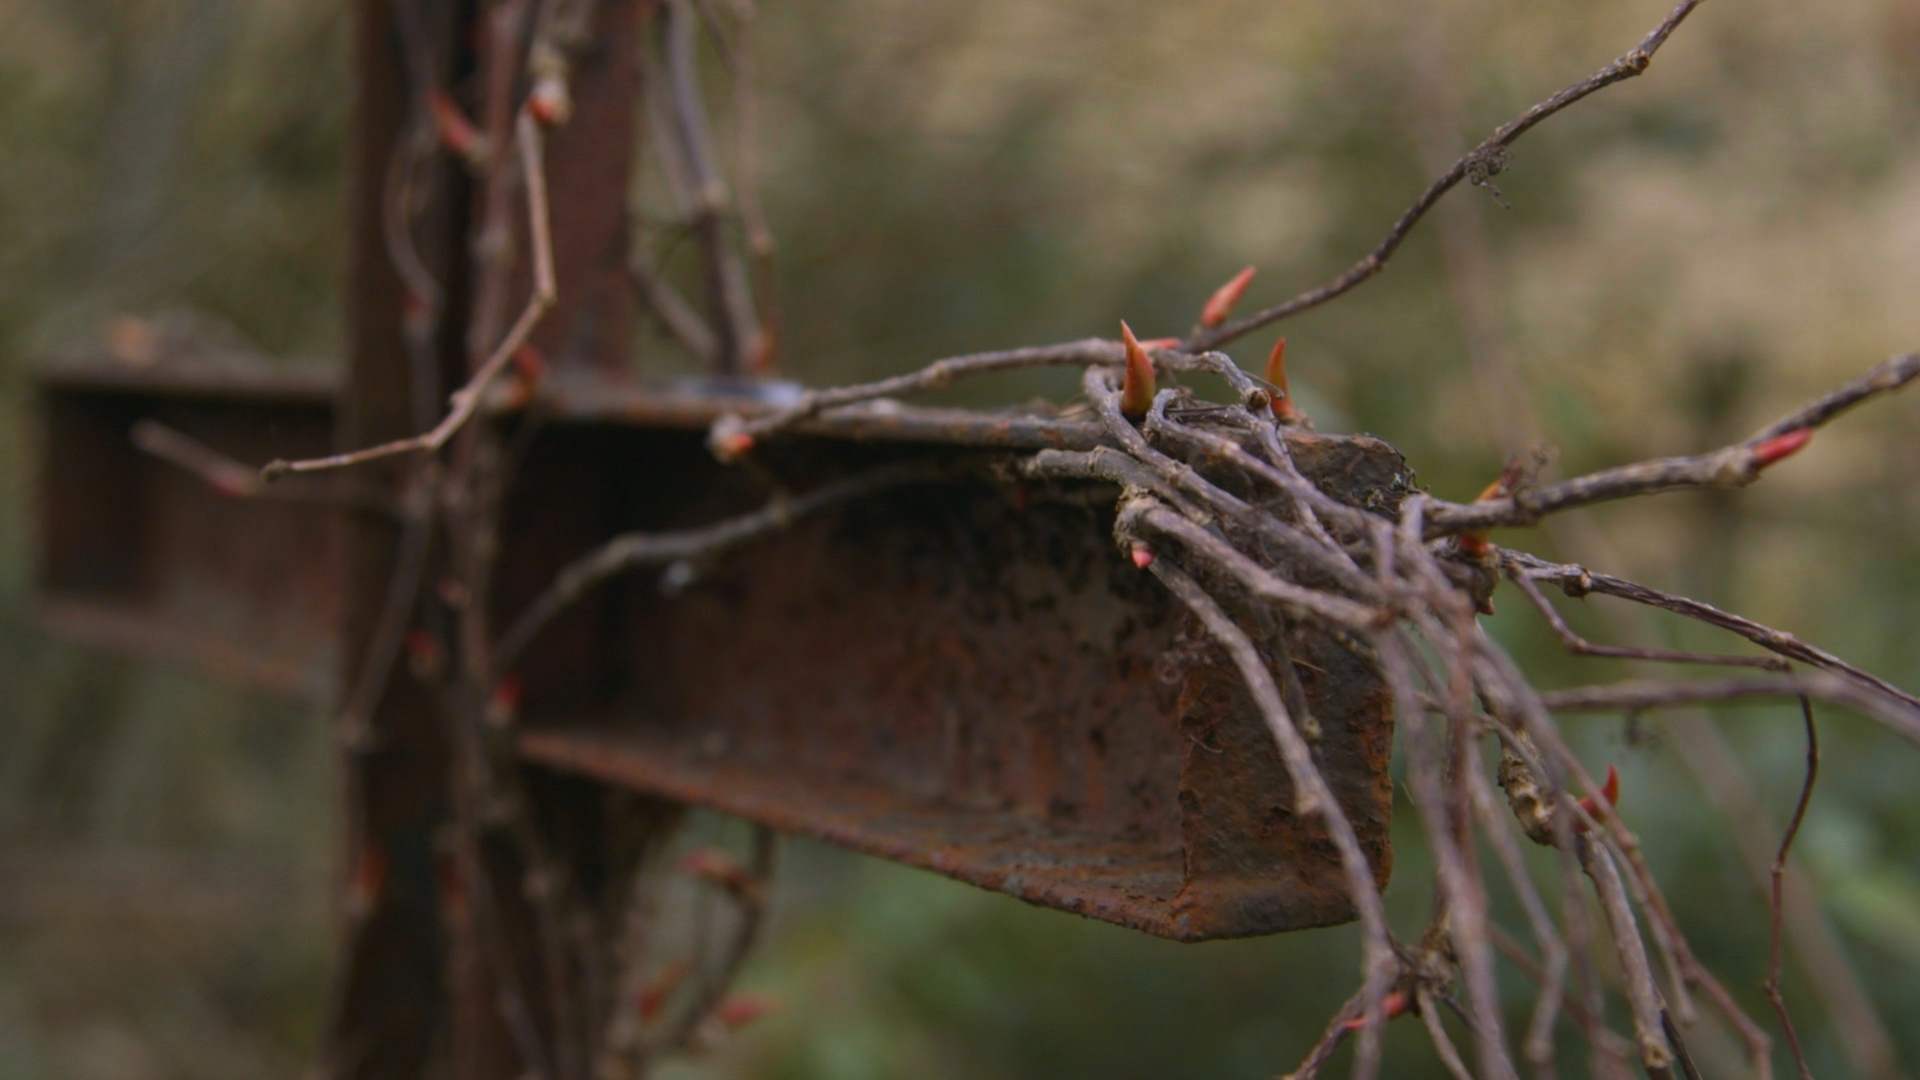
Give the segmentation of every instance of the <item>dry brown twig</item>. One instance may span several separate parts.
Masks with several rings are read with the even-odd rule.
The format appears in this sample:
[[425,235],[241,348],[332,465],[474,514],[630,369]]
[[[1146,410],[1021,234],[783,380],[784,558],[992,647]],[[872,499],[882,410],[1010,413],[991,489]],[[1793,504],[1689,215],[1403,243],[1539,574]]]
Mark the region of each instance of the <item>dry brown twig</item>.
[[531,112],[523,109],[514,124],[526,192],[534,284],[524,309],[465,384],[451,395],[447,412],[433,428],[418,435],[375,446],[318,458],[271,461],[259,471],[262,480],[270,482],[287,475],[347,468],[390,457],[439,451],[476,415],[490,386],[504,372],[558,296],[554,272],[540,125]]
[[1767,976],[1762,986],[1778,1017],[1802,1080],[1810,1080],[1812,1073],[1796,1029],[1789,1014],[1781,987],[1782,953],[1783,888],[1789,853],[1804,821],[1817,779],[1820,756],[1817,726],[1810,701],[1804,695],[1798,699],[1803,719],[1806,741],[1806,762],[1804,778],[1798,797],[1770,869],[1769,914],[1770,922]]
[[1706,453],[1639,462],[1471,504],[1434,502],[1427,512],[1430,535],[1477,531],[1496,526],[1531,524],[1550,513],[1597,503],[1681,489],[1742,487],[1755,481],[1766,467],[1800,449],[1814,430],[1870,398],[1900,389],[1920,375],[1920,352],[1895,356],[1841,388],[1760,430],[1743,442]]
[[1336,299],[1381,272],[1407,236],[1436,203],[1463,180],[1482,187],[1507,167],[1509,149],[1522,135],[1555,114],[1602,89],[1646,72],[1658,50],[1704,0],[1683,0],[1632,49],[1593,74],[1566,87],[1503,124],[1435,179],[1393,224],[1380,242],[1357,262],[1331,280],[1257,312],[1200,333],[1182,343],[1183,348],[1194,351],[1214,349],[1264,327]]

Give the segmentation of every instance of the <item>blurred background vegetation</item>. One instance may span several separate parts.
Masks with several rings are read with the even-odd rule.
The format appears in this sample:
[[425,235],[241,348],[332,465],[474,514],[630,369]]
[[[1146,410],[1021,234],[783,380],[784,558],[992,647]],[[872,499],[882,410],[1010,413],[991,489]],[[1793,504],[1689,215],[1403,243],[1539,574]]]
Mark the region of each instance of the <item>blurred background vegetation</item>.
[[[321,714],[163,670],[61,648],[35,631],[31,618],[32,365],[51,349],[97,340],[113,318],[185,312],[290,364],[337,361],[348,72],[346,6],[307,0],[0,0],[0,489],[0,1077],[252,1077],[300,1072],[314,1049],[330,968],[331,762]],[[1524,106],[1614,57],[1658,19],[1664,0],[1546,5],[1484,0],[1408,3],[773,0],[761,12],[765,132],[760,179],[781,244],[788,373],[815,383],[897,372],[938,354],[1111,332],[1122,315],[1149,336],[1182,332],[1213,285],[1247,262],[1261,267],[1249,303],[1268,302],[1345,267],[1452,156]],[[1548,441],[1563,473],[1729,441],[1920,338],[1920,9],[1903,0],[1722,2],[1703,7],[1644,78],[1607,91],[1528,136],[1499,189],[1451,195],[1376,283],[1286,326],[1296,389],[1323,429],[1377,431],[1399,444],[1437,494],[1470,497],[1514,450]],[[786,847],[774,933],[745,980],[786,1008],[677,1076],[1262,1076],[1288,1068],[1354,982],[1354,941],[1347,929],[1196,947],[1169,945],[799,841]],[[1920,400],[1909,395],[1848,418],[1753,490],[1596,509],[1526,544],[1749,612],[1909,687],[1920,686]],[[1594,761],[1621,764],[1627,811],[1699,949],[1762,1016],[1765,904],[1734,848],[1738,829],[1774,836],[1798,781],[1801,745],[1790,709],[1756,708],[1649,719],[1636,736],[1614,718],[1570,721]],[[1832,922],[1913,1068],[1920,1011],[1920,806],[1912,747],[1839,714],[1828,717],[1827,771],[1799,850]],[[1515,597],[1489,625],[1548,685],[1623,672],[1606,662],[1569,662]],[[1688,763],[1717,729],[1733,745],[1763,811],[1723,803]],[[1571,613],[1591,636],[1704,646],[1712,637],[1655,618]],[[1846,1074],[1834,1027],[1790,965],[1791,1000],[1822,1076]],[[1417,837],[1402,830],[1391,902],[1412,932],[1427,903]],[[1417,1035],[1394,1032],[1394,1076],[1427,1075]],[[983,389],[996,399],[1064,389],[1038,378]],[[642,362],[670,368],[655,337]],[[1238,346],[1252,367],[1270,341]]]

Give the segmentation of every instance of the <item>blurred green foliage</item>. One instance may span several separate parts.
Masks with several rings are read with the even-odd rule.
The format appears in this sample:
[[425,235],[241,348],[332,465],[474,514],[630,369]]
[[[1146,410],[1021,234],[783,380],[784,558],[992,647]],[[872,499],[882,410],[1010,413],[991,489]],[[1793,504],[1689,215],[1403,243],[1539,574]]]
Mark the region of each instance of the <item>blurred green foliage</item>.
[[[49,347],[95,337],[112,316],[192,309],[275,355],[327,363],[338,342],[343,149],[350,91],[343,6],[298,0],[9,0],[0,51],[0,490],[0,1009],[0,1077],[288,1076],[308,1060],[327,998],[332,777],[320,716],[51,644],[30,623],[31,362]],[[1497,122],[1620,52],[1658,18],[1665,3],[1529,6],[1474,0],[1431,5],[849,0],[766,4],[760,18],[765,122],[759,177],[779,239],[788,371],[816,383],[895,372],[945,353],[1109,332],[1123,315],[1149,336],[1183,331],[1211,287],[1246,262],[1261,267],[1248,303],[1265,303],[1326,277],[1368,248],[1428,177]],[[1775,2],[1703,7],[1644,78],[1607,91],[1529,135],[1497,183],[1510,208],[1473,189],[1451,195],[1375,283],[1287,326],[1296,389],[1323,428],[1378,431],[1402,447],[1436,493],[1470,496],[1513,450],[1548,440],[1565,472],[1728,441],[1920,337],[1920,9],[1903,0],[1820,6]],[[674,1076],[1261,1076],[1288,1068],[1354,980],[1350,930],[1184,948],[1017,904],[928,876],[795,842],[786,852],[775,932],[747,979],[786,1003],[781,1013]],[[1918,402],[1908,397],[1854,415],[1751,491],[1594,509],[1525,543],[1750,612],[1908,686],[1920,685]],[[1790,709],[1757,708],[1649,719],[1634,740],[1617,720],[1578,720],[1591,760],[1621,764],[1628,813],[1702,953],[1760,1016],[1765,904],[1731,846],[1731,829],[1775,830],[1799,777],[1798,727]],[[1920,817],[1911,748],[1838,714],[1828,718],[1827,772],[1800,848],[1834,924],[1911,1062],[1920,1060],[1920,926]],[[1672,747],[1677,727],[1712,723],[1733,740],[1769,819],[1727,818]],[[1624,664],[1568,661],[1516,597],[1504,596],[1491,628],[1547,685],[1619,675]],[[1723,648],[1707,631],[1633,613],[1572,609],[1574,626],[1596,638]],[[1789,996],[1822,1076],[1846,1073],[1834,1029],[1791,967]],[[1409,932],[1425,909],[1420,844],[1403,822],[1391,905]],[[1067,378],[1030,376],[967,390],[977,401],[1067,391]],[[1418,1037],[1395,1029],[1394,1076],[1428,1076]],[[1700,1049],[1724,1076],[1731,1047],[1707,1038]],[[643,363],[670,369],[663,338],[647,338]],[[1250,366],[1269,341],[1239,345]]]

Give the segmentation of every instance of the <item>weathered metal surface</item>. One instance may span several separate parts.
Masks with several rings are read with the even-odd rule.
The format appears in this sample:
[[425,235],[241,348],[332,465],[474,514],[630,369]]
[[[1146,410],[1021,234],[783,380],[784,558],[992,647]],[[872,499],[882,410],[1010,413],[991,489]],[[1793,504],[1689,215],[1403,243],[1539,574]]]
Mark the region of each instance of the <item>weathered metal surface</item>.
[[[451,752],[433,688],[408,678],[386,678],[358,718],[337,720],[341,783],[339,875],[349,891],[376,866],[382,887],[363,891],[365,910],[342,922],[337,986],[323,1049],[325,1075],[363,1080],[429,1075],[449,1040],[454,1000],[480,993],[450,961],[455,930],[444,918],[436,880],[440,838],[451,815],[448,794]],[[363,446],[409,434],[464,375],[460,336],[448,328],[466,312],[462,273],[468,245],[461,208],[468,187],[464,171],[448,160],[429,163],[413,181],[427,212],[412,235],[422,267],[440,283],[448,317],[421,353],[428,371],[415,371],[405,327],[420,303],[398,273],[387,239],[393,165],[419,92],[398,19],[404,0],[355,0],[353,15],[355,82],[350,160],[345,371],[336,398],[333,446]],[[396,567],[406,561],[399,520],[354,513],[341,517],[341,557],[334,563],[341,616],[334,660],[335,702],[345,702],[365,671],[368,648],[395,603]],[[470,28],[454,5],[416,5],[422,42],[459,78]],[[402,482],[394,469],[343,477],[357,488],[397,500]],[[420,582],[397,600],[411,619],[421,614]],[[437,550],[429,550],[421,571],[429,578],[442,572]]]
[[[651,572],[617,585],[531,659],[524,752],[534,760],[804,833],[1043,904],[1187,941],[1336,923],[1352,916],[1334,851],[1317,822],[1299,819],[1279,756],[1222,655],[1190,633],[1187,616],[1112,545],[1110,492],[980,482],[898,490],[811,521],[712,567],[687,568],[698,580],[672,592]],[[1389,866],[1388,704],[1372,674],[1340,643],[1304,631],[1289,643],[1323,728],[1322,762],[1383,878]],[[629,455],[634,511],[623,527],[680,528],[746,508],[764,497],[740,471],[714,465],[697,439],[653,433]],[[817,480],[933,448],[816,441],[797,442],[781,457]],[[1381,445],[1327,439],[1302,457],[1326,469],[1399,465]],[[590,638],[602,649],[600,685],[540,667],[576,662]]]
[[[1225,659],[1191,631],[1187,615],[1112,545],[1111,492],[1089,484],[1034,485],[985,478],[891,491],[801,523],[714,564],[631,574],[593,593],[544,633],[523,660],[527,757],[541,764],[798,831],[1047,905],[1186,941],[1342,922],[1352,915],[1333,848],[1316,822],[1299,819],[1278,754]],[[540,428],[520,464],[504,517],[496,606],[509,616],[568,562],[619,530],[688,528],[756,507],[767,498],[766,477],[716,463],[703,445],[706,424],[743,401],[575,387],[542,394]],[[814,421],[767,461],[783,481],[801,489],[883,463],[931,455],[995,458],[1010,448],[1087,445],[1096,435],[1086,423],[1045,418],[989,418],[892,406]],[[1324,732],[1320,761],[1383,879],[1388,869],[1390,713],[1376,679],[1357,655],[1325,633],[1294,630],[1287,644]],[[1304,435],[1293,440],[1302,469],[1355,502],[1392,503],[1406,476],[1398,455],[1378,441]],[[162,395],[180,408],[179,385]]]
[[245,502],[221,495],[197,477],[136,450],[128,434],[143,419],[185,431],[251,460],[289,446],[297,452],[321,452],[331,445],[331,408],[326,381],[298,371],[276,376],[243,367],[208,367],[203,377],[180,380],[167,371],[104,363],[86,369],[50,368],[39,384],[46,447],[40,466],[40,615],[55,630],[116,649],[194,663],[235,681],[317,697],[327,686],[340,613],[337,522],[310,504],[288,500]]

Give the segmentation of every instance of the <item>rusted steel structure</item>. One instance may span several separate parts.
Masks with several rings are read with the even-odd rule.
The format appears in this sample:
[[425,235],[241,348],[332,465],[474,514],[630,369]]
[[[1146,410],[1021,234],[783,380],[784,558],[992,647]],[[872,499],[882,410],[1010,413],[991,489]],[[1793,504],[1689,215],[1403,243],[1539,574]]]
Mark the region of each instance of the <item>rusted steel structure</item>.
[[[1298,816],[1278,753],[1225,660],[1192,635],[1183,612],[1112,545],[1111,491],[990,479],[991,469],[962,482],[901,486],[801,521],[711,565],[626,576],[590,594],[544,632],[516,667],[525,687],[520,753],[533,769],[580,784],[612,785],[814,836],[1031,901],[1184,941],[1267,933],[1351,918],[1338,858],[1317,822]],[[403,334],[404,292],[381,236],[384,176],[410,102],[389,2],[360,2],[348,361],[340,377],[272,371],[182,355],[137,370],[109,359],[70,357],[44,370],[41,605],[49,626],[79,640],[170,659],[289,692],[335,695],[388,604],[401,538],[399,468],[356,472],[347,499],[306,499],[297,480],[267,498],[235,499],[132,446],[129,428],[151,418],[249,462],[369,444],[419,429]],[[753,410],[752,401],[660,391],[631,360],[623,222],[637,81],[622,48],[590,50],[576,78],[577,114],[549,145],[560,303],[537,338],[552,371],[526,409],[491,411],[484,422],[520,426],[526,437],[502,520],[495,609],[512,616],[564,565],[620,531],[690,528],[765,504],[765,478],[714,461],[702,436],[721,412]],[[445,1015],[489,1010],[486,989],[448,979],[461,945],[444,927],[435,893],[434,833],[448,816],[448,755],[431,691],[405,675],[392,679],[347,757],[347,849],[374,844],[392,860],[378,906],[349,944],[340,1041],[358,1050],[336,1070],[363,1076],[416,1074]],[[1036,448],[1094,446],[1095,427],[1068,419],[864,406],[812,419],[779,449],[780,481],[803,491],[884,463],[966,457],[999,461]],[[1278,625],[1322,727],[1321,762],[1380,876],[1387,874],[1391,724],[1385,693],[1356,651],[1328,633]],[[1375,439],[1294,435],[1300,467],[1330,492],[1361,506],[1390,507],[1407,488],[1405,463]],[[469,183],[450,167],[433,177],[438,244],[422,252],[448,289],[449,326],[464,326]],[[642,5],[605,2],[599,16],[606,41],[630,40]],[[464,378],[464,343],[443,332],[437,395]],[[439,29],[448,42],[477,40],[457,21]]]
[[[541,636],[518,668],[525,688],[523,755],[543,765],[809,834],[1044,904],[1183,940],[1254,934],[1345,920],[1351,913],[1330,849],[1292,814],[1289,787],[1267,734],[1220,659],[1182,638],[1184,615],[1111,544],[1109,497],[1062,487],[976,480],[895,488],[796,523],[666,589],[658,573],[636,573],[594,592]],[[217,673],[291,691],[321,691],[344,646],[328,627],[355,586],[337,555],[344,511],[318,501],[234,500],[134,448],[126,433],[137,420],[154,417],[245,458],[325,444],[330,398],[311,377],[236,379],[180,362],[135,376],[104,364],[68,363],[42,375],[52,450],[68,480],[48,494],[42,607],[50,623],[73,637],[197,663]],[[707,422],[750,402],[668,396],[619,381],[558,378],[541,398],[542,425],[512,490],[503,542],[500,608],[517,611],[565,564],[618,531],[685,529],[756,508],[767,498],[759,479],[714,461],[703,440]],[[802,489],[892,462],[1094,444],[1093,425],[1031,417],[1014,422],[898,407],[822,417],[781,456]],[[1388,707],[1363,662],[1339,641],[1303,633],[1288,644],[1325,730],[1323,766],[1344,795],[1378,866],[1386,866]],[[1399,455],[1376,440],[1298,435],[1295,454],[1307,474],[1358,502],[1393,500],[1405,478]]]

